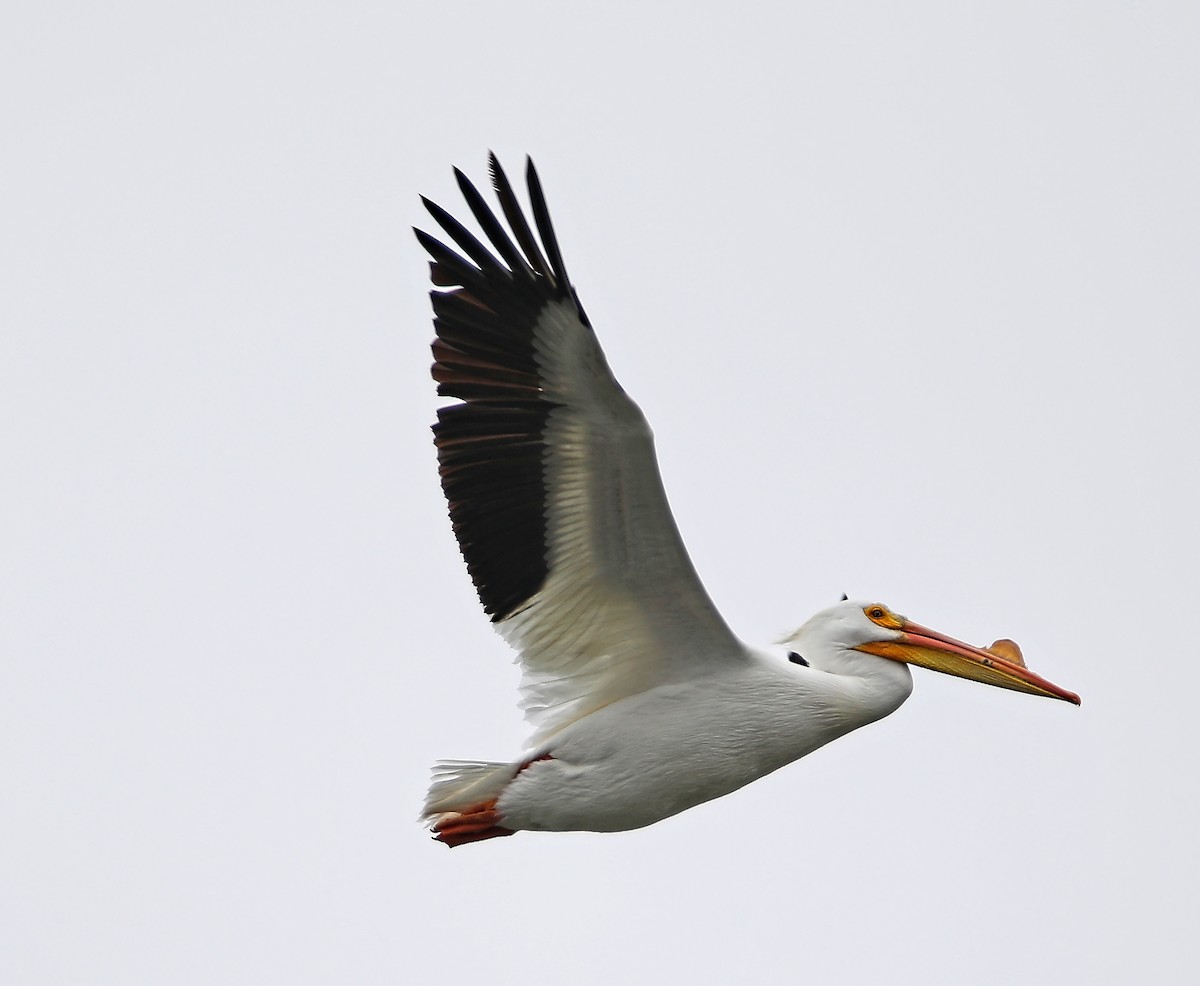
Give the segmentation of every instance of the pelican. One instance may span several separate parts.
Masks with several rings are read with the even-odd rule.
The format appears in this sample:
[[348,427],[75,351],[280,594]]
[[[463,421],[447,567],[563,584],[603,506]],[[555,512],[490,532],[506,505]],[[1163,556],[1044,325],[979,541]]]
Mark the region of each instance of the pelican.
[[772,649],[744,645],[721,617],[693,568],[668,506],[647,421],[614,377],[564,267],[538,174],[529,160],[526,175],[536,237],[495,154],[489,156],[491,181],[509,231],[462,172],[454,169],[459,187],[490,248],[441,207],[421,199],[456,250],[418,228],[416,236],[431,258],[434,374],[439,395],[455,400],[439,410],[434,430],[441,479],[455,535],[484,610],[520,661],[522,705],[534,731],[522,756],[509,762],[438,761],[422,814],[437,839],[451,847],[528,830],[612,832],[643,827],[736,790],[897,709],[912,692],[910,665],[1079,705],[1079,697],[1030,671],[1012,640],[980,648],[919,625],[875,599],[843,600],[811,618]]

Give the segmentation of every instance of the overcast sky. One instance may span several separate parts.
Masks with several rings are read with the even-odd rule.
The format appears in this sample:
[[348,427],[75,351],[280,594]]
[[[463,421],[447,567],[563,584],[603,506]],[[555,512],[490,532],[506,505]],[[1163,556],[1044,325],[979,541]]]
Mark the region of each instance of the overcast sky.
[[[595,16],[563,3],[10,4],[0,34],[0,454],[0,981],[21,984],[790,982],[1191,982],[1196,924],[1200,443],[1200,16],[1194,3],[1039,3],[745,5],[609,3]],[[1083,696],[1081,708],[917,671],[913,698],[895,714],[736,794],[635,833],[518,836],[447,852],[414,823],[433,759],[516,757],[524,739],[510,654],[483,617],[453,541],[434,467],[426,263],[408,228],[424,219],[419,191],[462,213],[451,165],[485,183],[489,147],[516,172],[526,151],[538,161],[568,266],[617,375],[655,427],[665,484],[696,567],[736,632],[768,643],[847,591],[979,644],[1011,635],[1035,670]]]

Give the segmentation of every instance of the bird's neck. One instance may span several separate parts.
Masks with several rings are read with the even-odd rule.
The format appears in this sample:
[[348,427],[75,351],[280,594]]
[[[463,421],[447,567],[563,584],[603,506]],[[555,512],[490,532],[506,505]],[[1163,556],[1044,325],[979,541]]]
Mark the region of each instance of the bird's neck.
[[860,667],[852,658],[839,666],[837,672],[783,662],[775,658],[764,659],[752,694],[756,709],[753,719],[761,727],[756,741],[764,754],[777,761],[768,770],[796,759],[843,735],[886,716],[900,706],[911,692],[911,677],[906,665],[862,654],[865,659]]
[[844,702],[871,715],[870,721],[886,716],[897,709],[911,695],[912,685],[911,671],[905,663],[863,653],[852,649],[844,649],[825,657],[813,669],[821,675],[829,687],[839,694]]

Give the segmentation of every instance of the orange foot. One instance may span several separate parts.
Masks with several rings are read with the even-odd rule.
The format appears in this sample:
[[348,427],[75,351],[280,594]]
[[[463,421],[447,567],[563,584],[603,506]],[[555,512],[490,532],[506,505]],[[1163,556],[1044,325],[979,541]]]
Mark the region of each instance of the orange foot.
[[491,801],[462,813],[451,814],[439,820],[432,828],[435,840],[440,841],[452,847],[497,837],[513,835],[515,831],[498,825],[499,815],[495,808],[496,800]]

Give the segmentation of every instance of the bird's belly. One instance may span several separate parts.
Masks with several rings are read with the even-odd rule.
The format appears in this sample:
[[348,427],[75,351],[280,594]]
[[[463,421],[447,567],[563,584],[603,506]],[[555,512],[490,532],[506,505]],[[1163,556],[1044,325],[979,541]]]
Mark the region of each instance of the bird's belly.
[[550,759],[535,761],[517,775],[497,803],[506,828],[557,831],[620,831],[649,825],[698,804],[723,796],[819,747],[854,726],[836,729],[812,720],[781,729],[753,705],[753,693],[741,702],[737,688],[713,688],[711,680],[703,691],[694,685],[666,686],[617,702],[569,726],[549,746]]

